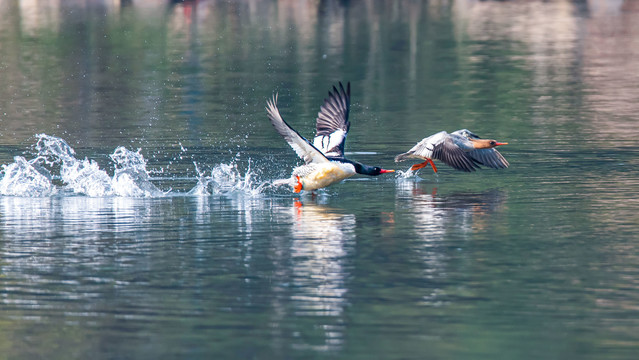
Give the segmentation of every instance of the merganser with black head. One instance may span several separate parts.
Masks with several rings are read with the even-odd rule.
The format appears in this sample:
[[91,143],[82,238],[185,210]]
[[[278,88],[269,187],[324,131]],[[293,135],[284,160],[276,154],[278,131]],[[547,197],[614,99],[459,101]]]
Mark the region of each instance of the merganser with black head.
[[479,169],[479,165],[483,165],[495,169],[507,168],[509,165],[508,161],[496,150],[495,147],[509,144],[506,142],[500,142],[490,139],[483,139],[466,129],[461,129],[449,134],[445,131],[442,131],[423,139],[407,152],[396,156],[395,162],[404,161],[410,159],[417,159],[426,160],[425,162],[413,165],[410,170],[418,170],[430,164],[434,171],[438,171],[432,159],[437,159],[458,170],[469,172]]
[[294,169],[291,178],[274,181],[274,185],[290,185],[296,193],[303,190],[310,191],[326,187],[357,174],[374,176],[395,171],[362,164],[344,157],[344,150],[345,142],[350,126],[349,116],[350,104],[350,81],[345,89],[340,81],[339,89],[333,85],[333,92],[329,91],[328,96],[321,107],[316,120],[316,134],[312,143],[303,137],[286,122],[282,118],[277,107],[277,95],[267,102],[266,111],[272,124],[278,132],[288,143],[305,163]]

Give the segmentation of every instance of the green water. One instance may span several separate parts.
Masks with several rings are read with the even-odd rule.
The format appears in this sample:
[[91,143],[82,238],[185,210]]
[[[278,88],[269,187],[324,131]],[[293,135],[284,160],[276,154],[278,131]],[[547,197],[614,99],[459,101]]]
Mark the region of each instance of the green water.
[[[48,197],[0,197],[0,359],[166,359],[313,359],[634,359],[639,351],[639,156],[637,118],[639,111],[639,7],[635,2],[569,1],[400,1],[280,1],[169,3],[133,1],[119,3],[94,1],[0,2],[0,165],[12,164],[15,156],[33,157],[36,134],[44,133],[65,139],[75,150],[77,159],[89,158],[113,175],[112,153],[119,145],[144,154],[151,180],[168,195],[149,198],[118,196],[92,197],[62,191]],[[410,163],[395,164],[392,158],[434,132],[467,128],[480,135],[510,143],[499,149],[512,165],[507,169],[460,173],[440,163],[437,176],[428,167],[415,176],[354,177],[311,196],[267,189],[206,196],[186,195],[197,183],[198,174],[232,162],[257,185],[288,175],[299,160],[268,122],[264,107],[268,98],[277,91],[282,116],[304,136],[313,137],[315,116],[329,88],[340,80],[352,82],[351,129],[346,147],[348,157],[373,165],[406,170]]]

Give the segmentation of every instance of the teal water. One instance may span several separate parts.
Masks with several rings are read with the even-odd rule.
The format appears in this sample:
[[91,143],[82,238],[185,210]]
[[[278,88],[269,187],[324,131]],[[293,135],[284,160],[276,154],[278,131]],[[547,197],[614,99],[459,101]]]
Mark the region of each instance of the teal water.
[[[639,219],[638,102],[639,8],[633,1],[461,1],[241,2],[205,1],[181,3],[118,1],[0,2],[0,231],[0,358],[97,359],[179,358],[278,359],[346,358],[351,359],[634,359],[639,349]],[[305,137],[313,136],[315,116],[329,88],[340,80],[352,82],[351,126],[346,151],[355,160],[399,170],[396,175],[350,179],[314,194],[297,195],[268,185],[272,180],[287,176],[300,161],[267,121],[264,106],[276,91],[282,116]],[[416,176],[402,177],[410,163],[394,164],[393,157],[432,133],[463,128],[510,144],[499,149],[512,165],[507,169],[460,173],[439,163],[439,174],[423,168]]]

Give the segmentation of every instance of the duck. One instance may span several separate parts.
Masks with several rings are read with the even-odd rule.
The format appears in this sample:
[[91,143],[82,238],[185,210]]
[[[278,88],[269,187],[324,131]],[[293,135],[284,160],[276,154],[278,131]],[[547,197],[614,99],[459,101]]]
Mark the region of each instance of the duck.
[[372,176],[395,172],[380,167],[367,165],[345,158],[344,154],[345,142],[350,126],[349,116],[351,87],[349,81],[345,89],[341,81],[338,88],[334,84],[318,113],[316,121],[316,133],[312,143],[303,137],[283,119],[277,106],[277,94],[267,101],[266,109],[268,118],[276,130],[287,142],[304,162],[304,164],[295,168],[290,178],[273,181],[273,185],[290,185],[296,193],[324,188],[357,174]]
[[410,159],[420,159],[426,161],[413,165],[409,170],[416,171],[430,164],[434,172],[437,173],[437,168],[434,163],[433,158],[439,160],[455,169],[462,171],[469,172],[475,171],[481,165],[496,169],[508,168],[509,164],[507,160],[495,149],[498,146],[507,145],[507,142],[500,142],[490,139],[483,139],[467,129],[462,129],[450,133],[442,131],[427,137],[423,139],[407,152],[400,154],[395,157],[395,162],[404,161]]

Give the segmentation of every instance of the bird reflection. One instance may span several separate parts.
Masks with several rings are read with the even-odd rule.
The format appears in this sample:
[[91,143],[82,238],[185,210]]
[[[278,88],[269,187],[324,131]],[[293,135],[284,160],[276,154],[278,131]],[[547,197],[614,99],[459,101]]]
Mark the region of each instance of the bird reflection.
[[180,6],[182,7],[183,14],[188,24],[192,24],[191,23],[193,19],[193,14],[196,10],[197,6],[199,2],[198,0],[170,0],[168,10],[172,9],[173,7]]
[[[430,279],[441,278],[446,278],[448,273],[457,270],[449,268],[450,262],[445,252],[438,250],[438,245],[445,244],[449,246],[462,246],[459,241],[472,240],[476,234],[490,226],[491,219],[498,214],[503,206],[506,196],[504,192],[497,190],[491,190],[483,192],[460,192],[448,194],[441,194],[437,186],[431,186],[413,181],[402,181],[397,184],[397,207],[408,208],[402,218],[415,223],[411,226],[415,228],[416,242],[412,247],[412,252],[420,257],[425,266],[423,276]],[[440,300],[440,288],[433,293],[425,297],[424,302],[430,304],[437,304]]]
[[317,329],[322,329],[323,335],[319,344],[315,336],[312,344],[308,343],[298,344],[298,346],[321,350],[329,350],[338,348],[342,345],[343,331],[342,318],[346,302],[345,296],[347,289],[345,282],[348,275],[346,260],[348,255],[354,250],[356,220],[355,215],[344,213],[340,210],[318,204],[317,199],[304,199],[304,202],[297,200],[287,209],[280,209],[290,215],[291,239],[289,247],[291,263],[289,268],[292,287],[293,291],[289,295],[296,316],[305,316],[318,317]]
[[416,226],[422,233],[426,232],[429,239],[439,236],[440,237],[452,229],[456,229],[466,235],[489,228],[491,217],[504,206],[506,195],[502,190],[491,190],[480,192],[467,191],[448,194],[438,194],[438,186],[423,186],[420,182],[408,181],[401,181],[397,187],[397,195],[403,205],[408,204],[411,213],[416,221]]
[[291,255],[294,260],[293,271],[296,285],[301,287],[302,292],[294,297],[298,304],[298,313],[311,314],[321,316],[334,316],[342,313],[344,304],[344,295],[346,291],[344,283],[345,274],[343,262],[349,248],[353,247],[354,231],[356,222],[354,214],[342,214],[335,210],[310,202],[302,205],[298,200],[295,204],[295,213],[291,231],[293,240],[291,246]]

